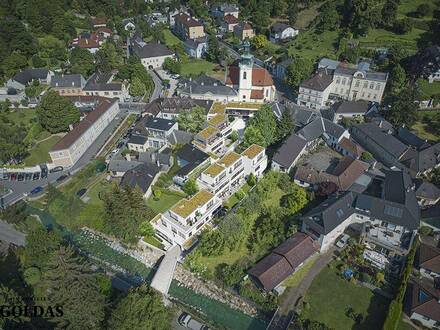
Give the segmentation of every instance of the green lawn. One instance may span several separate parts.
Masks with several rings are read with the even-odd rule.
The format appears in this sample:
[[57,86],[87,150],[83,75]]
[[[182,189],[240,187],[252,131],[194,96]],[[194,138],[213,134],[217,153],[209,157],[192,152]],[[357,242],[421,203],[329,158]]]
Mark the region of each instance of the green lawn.
[[315,255],[307,261],[305,265],[304,265],[297,271],[287,279],[285,281],[283,284],[287,287],[296,287],[302,280],[309,271],[314,264],[318,257],[318,255]]
[[29,152],[30,153],[24,160],[25,166],[33,166],[41,163],[45,163],[50,161],[49,150],[62,138],[58,136],[53,136],[48,139],[42,142],[35,145]]
[[[398,8],[398,18],[401,18],[408,17],[408,13],[409,14],[415,11],[420,4],[429,3],[430,3],[430,1],[424,0],[401,0],[399,5]],[[428,20],[432,19],[432,15],[428,15],[428,16],[420,18],[416,18],[414,19],[424,20]]]
[[320,7],[321,3],[314,5],[309,8],[303,10],[299,12],[297,20],[295,22],[294,27],[298,28],[299,29],[306,29],[312,22],[317,16],[319,14],[318,9]]
[[439,81],[431,83],[427,82],[429,81],[424,79],[419,79],[417,83],[420,89],[420,95],[423,100],[431,98],[434,95],[440,95],[440,83]]
[[216,64],[209,62],[205,60],[197,59],[192,59],[185,63],[182,63],[181,67],[181,71],[180,74],[185,77],[193,76],[197,76],[203,73],[208,74],[206,75],[211,75]]
[[326,31],[321,34],[316,34],[313,29],[301,33],[294,39],[289,43],[289,56],[302,56],[306,58],[315,59],[319,58],[324,57],[336,58],[336,50],[335,46],[338,41],[338,32],[334,31]]
[[163,32],[163,33],[167,47],[171,48],[176,45],[181,44],[182,44],[182,41],[176,36],[168,29],[164,29]]
[[387,30],[381,29],[373,29],[368,32],[367,36],[359,39],[360,46],[367,47],[375,48],[382,47],[390,47],[391,44],[398,43],[402,47],[415,52],[417,51],[417,41],[425,31],[417,28],[413,28],[410,32],[406,34],[400,35]]
[[144,237],[143,240],[147,243],[152,245],[160,249],[164,249],[164,247],[162,243],[157,239],[153,236],[151,237]]
[[30,109],[12,109],[8,112],[5,112],[6,117],[11,121],[18,124],[22,124],[26,126],[37,120],[36,110],[34,109],[28,108]]
[[436,111],[426,111],[428,112],[423,112],[419,113],[419,119],[411,128],[420,138],[425,139],[436,142],[440,140],[440,132],[436,132],[432,129],[430,129],[429,124],[430,121],[429,118],[437,113]]
[[[304,318],[319,321],[331,328],[340,330],[349,329],[381,329],[387,312],[389,301],[381,296],[376,295],[370,290],[364,287],[348,282],[340,277],[334,263],[332,263],[332,268],[326,267],[321,272],[314,280],[304,299],[308,304],[303,313]],[[347,308],[352,308],[355,314],[363,314],[363,319],[360,325],[355,325],[355,321],[350,317],[346,316],[346,312]]]
[[185,197],[185,195],[181,193],[164,189],[162,189],[162,193],[159,199],[157,200],[154,199],[154,196],[151,196],[147,201],[147,205],[156,213],[161,213],[167,210],[172,206],[178,202],[180,200]]
[[[229,209],[231,209],[235,204],[239,202],[238,198],[237,198],[236,194],[233,194],[223,205]],[[246,182],[240,190],[247,194],[251,187],[250,187]]]

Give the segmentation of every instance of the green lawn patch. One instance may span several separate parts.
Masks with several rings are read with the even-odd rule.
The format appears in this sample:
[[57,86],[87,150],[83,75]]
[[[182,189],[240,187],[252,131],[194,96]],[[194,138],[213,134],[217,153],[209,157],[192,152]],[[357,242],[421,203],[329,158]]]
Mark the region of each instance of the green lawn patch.
[[9,120],[13,122],[18,124],[22,124],[26,126],[37,120],[36,109],[26,108],[24,109],[12,109],[9,111],[4,113]]
[[[434,6],[430,1],[424,0],[401,0],[399,5],[398,8],[398,18],[410,17],[412,15],[407,15],[416,11],[417,7],[422,4],[426,3],[430,3]],[[432,15],[427,15],[429,16],[418,18],[415,19],[422,20],[428,20],[432,19]]]
[[299,284],[309,271],[312,267],[316,261],[318,257],[318,255],[314,256],[308,260],[306,262],[302,267],[287,279],[285,281],[283,284],[287,287],[295,287]]
[[419,115],[419,120],[416,121],[411,128],[420,138],[435,142],[439,141],[440,139],[440,134],[436,133],[434,129],[430,128],[430,118],[438,112],[434,111],[427,111],[425,112],[420,112]]
[[183,76],[187,77],[192,76],[197,76],[203,73],[209,75],[211,75],[216,64],[209,62],[205,60],[197,59],[192,59],[185,63],[182,63],[181,68],[181,72],[179,73]]
[[[351,283],[341,277],[335,263],[331,263],[332,268],[326,266],[314,280],[304,299],[308,303],[304,309],[303,314],[304,318],[318,321],[323,323],[329,327],[335,329],[381,329],[387,312],[389,301],[381,296],[374,294],[370,289]],[[363,318],[361,324],[356,325],[354,319],[346,315],[347,308],[353,308],[355,315],[362,314]]]
[[167,47],[172,48],[176,45],[178,45],[183,44],[181,40],[168,29],[164,29],[163,32],[164,37],[165,41]]
[[371,48],[385,47],[389,47],[393,44],[398,44],[402,47],[415,52],[417,51],[417,41],[425,31],[417,28],[413,28],[409,33],[401,35],[388,30],[380,29],[370,29],[366,37],[359,38],[360,46]]
[[53,136],[48,139],[44,141],[37,144],[29,151],[30,153],[24,160],[25,166],[33,166],[38,164],[45,163],[50,161],[49,150],[62,138],[59,136]]
[[[223,205],[229,209],[230,209],[239,202],[239,200],[236,195],[235,192]],[[247,194],[251,187],[246,183],[238,190],[246,194]]]
[[161,189],[162,192],[160,196],[161,197],[156,200],[155,200],[154,196],[150,196],[150,197],[147,201],[147,206],[148,206],[156,213],[160,213],[164,212],[179,201],[180,200],[185,197],[185,194],[173,191],[166,189]]
[[162,243],[157,239],[154,237],[144,237],[143,240],[147,243],[156,247],[160,249],[164,249],[164,247]]
[[288,44],[288,48],[289,56],[301,56],[307,58],[313,59],[317,59],[323,57],[335,58],[337,49],[334,47],[337,45],[339,36],[337,31],[326,31],[321,34],[317,34],[314,29],[308,31],[302,32],[297,36]]
[[297,20],[295,22],[294,27],[301,30],[306,29],[313,21],[318,15],[319,14],[318,9],[319,8],[321,4],[317,4],[310,7],[299,12]]
[[431,98],[434,95],[440,95],[440,83],[439,81],[431,83],[427,82],[429,81],[425,79],[419,79],[418,82],[417,81],[420,91],[420,96],[422,100],[426,100]]

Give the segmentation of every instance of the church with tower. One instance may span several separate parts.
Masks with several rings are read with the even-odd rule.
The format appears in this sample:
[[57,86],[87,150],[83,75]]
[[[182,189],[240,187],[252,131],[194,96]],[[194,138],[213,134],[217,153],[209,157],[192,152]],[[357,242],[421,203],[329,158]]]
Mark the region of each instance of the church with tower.
[[228,67],[226,78],[224,83],[216,79],[205,76],[201,76],[195,79],[188,80],[182,83],[177,93],[184,97],[190,97],[194,99],[210,100],[222,102],[253,102],[258,103],[271,102],[275,100],[276,90],[272,77],[268,71],[264,68],[260,67],[254,63],[253,56],[249,50],[250,46],[248,40],[244,44],[244,52],[240,59]]

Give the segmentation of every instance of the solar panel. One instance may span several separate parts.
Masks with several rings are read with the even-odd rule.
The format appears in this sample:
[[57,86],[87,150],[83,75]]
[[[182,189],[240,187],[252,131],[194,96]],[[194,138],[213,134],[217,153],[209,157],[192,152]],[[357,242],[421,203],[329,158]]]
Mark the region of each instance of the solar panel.
[[403,214],[403,209],[396,207],[388,205],[385,205],[384,209],[384,213],[391,216],[399,218],[401,218]]

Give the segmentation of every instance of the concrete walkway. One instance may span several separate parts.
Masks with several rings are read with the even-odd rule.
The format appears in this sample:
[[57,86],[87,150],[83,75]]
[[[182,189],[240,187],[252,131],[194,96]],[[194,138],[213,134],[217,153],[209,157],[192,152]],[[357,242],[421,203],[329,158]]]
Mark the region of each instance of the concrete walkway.
[[172,281],[177,262],[181,252],[180,246],[176,245],[168,250],[160,264],[153,278],[151,283],[151,287],[155,289],[161,293],[165,296],[167,296],[170,285]]
[[285,293],[286,296],[270,323],[267,329],[275,330],[276,329],[287,329],[294,316],[300,301],[304,296],[312,283],[313,280],[332,259],[334,250],[334,246],[330,250],[325,253],[320,255],[308,272],[296,287],[287,289]]

